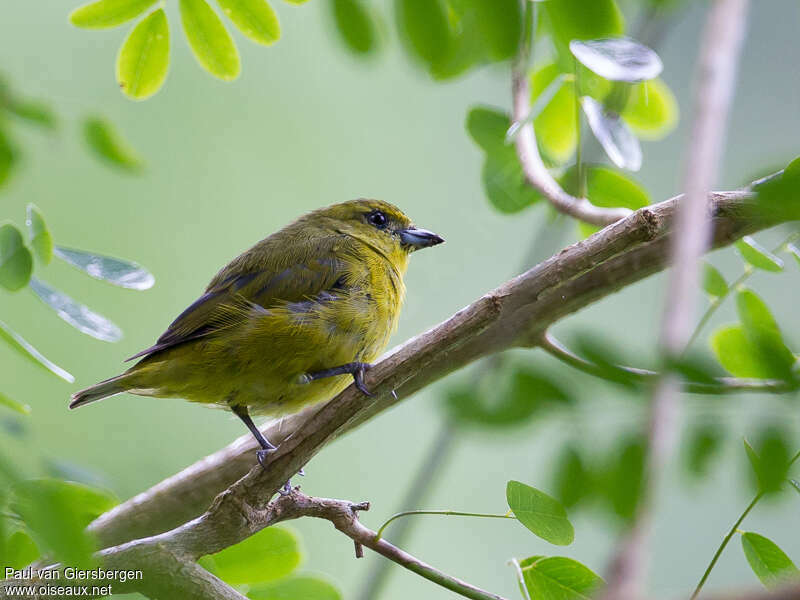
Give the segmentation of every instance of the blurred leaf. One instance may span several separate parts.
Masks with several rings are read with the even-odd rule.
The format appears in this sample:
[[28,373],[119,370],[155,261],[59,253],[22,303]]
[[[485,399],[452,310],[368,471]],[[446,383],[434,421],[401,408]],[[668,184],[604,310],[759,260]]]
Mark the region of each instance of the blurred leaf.
[[555,495],[565,507],[570,508],[579,504],[584,500],[590,498],[594,493],[595,482],[590,468],[580,450],[575,445],[567,445],[562,450],[556,461],[554,480]]
[[679,110],[677,101],[673,93],[664,81],[658,78],[650,81],[643,82],[633,86],[626,105],[621,114],[622,118],[639,138],[647,140],[659,140],[675,129],[678,121]]
[[279,40],[281,33],[278,18],[274,11],[266,0],[217,0],[218,4],[227,16],[246,37],[252,41],[262,45],[268,46]]
[[131,172],[138,172],[142,170],[143,162],[135,151],[121,136],[112,123],[105,119],[97,117],[87,117],[83,123],[83,129],[84,137],[90,149],[100,158],[112,165]]
[[576,353],[582,356],[601,370],[603,378],[634,389],[640,383],[640,377],[619,367],[628,363],[616,347],[592,333],[583,333],[575,336],[574,346]]
[[554,41],[562,62],[566,66],[571,55],[568,47],[571,40],[586,40],[620,36],[624,33],[625,25],[622,13],[614,0],[549,0],[542,4],[546,21],[552,32]]
[[28,533],[21,529],[17,529],[10,534],[5,542],[5,556],[3,556],[3,565],[9,567],[19,570],[30,564],[41,555],[35,543]]
[[100,340],[111,342],[119,341],[122,337],[122,332],[115,324],[106,318],[94,312],[87,307],[77,302],[64,293],[33,277],[29,284],[32,291],[46,304],[55,311],[60,318],[83,333]]
[[37,546],[52,553],[54,559],[63,562],[67,565],[84,567],[92,564],[91,555],[95,549],[95,544],[85,530],[86,526],[98,516],[116,505],[116,499],[108,493],[79,484],[52,479],[38,479],[20,482],[14,487],[11,505],[14,512],[20,515],[31,532]]
[[[596,206],[609,208],[620,207],[636,210],[650,204],[650,199],[645,189],[631,177],[610,167],[584,165],[587,197]],[[578,195],[577,168],[573,165],[564,174],[561,178],[561,185],[569,194]],[[583,237],[588,237],[602,228],[579,222],[579,229]]]
[[800,495],[800,482],[794,479],[790,479],[789,482],[793,489],[799,493]]
[[18,153],[15,147],[4,131],[0,128],[0,188],[7,182],[11,172],[18,161]]
[[688,440],[683,444],[686,469],[691,475],[697,478],[707,475],[712,461],[720,455],[724,433],[724,429],[716,424],[704,424],[692,428],[687,432]]
[[116,64],[116,73],[117,81],[124,94],[133,99],[143,100],[155,94],[162,86],[166,78],[169,65],[169,52],[170,40],[167,19],[163,8],[159,8],[140,21],[126,38],[118,54]]
[[759,492],[768,493],[773,493],[780,490],[787,476],[791,458],[790,443],[785,432],[780,428],[772,426],[766,428],[760,432],[755,449],[744,439],[744,447],[755,477],[755,484]]
[[73,25],[86,29],[99,29],[112,28],[132,20],[154,4],[158,0],[100,0],[76,8],[69,16],[69,20]]
[[503,213],[513,213],[521,211],[541,199],[541,194],[527,183],[517,156],[512,147],[487,155],[481,173],[483,188],[491,204],[499,211]]
[[[543,154],[550,160],[557,164],[562,164],[569,160],[575,151],[577,140],[575,94],[574,81],[564,79],[561,85],[544,106],[534,120],[534,129],[536,133],[537,142]],[[531,79],[531,104],[535,105],[541,96],[546,93],[550,85],[561,75],[561,71],[556,64],[548,64],[533,72]]]
[[146,290],[153,286],[155,279],[146,269],[133,262],[122,259],[99,255],[79,250],[66,248],[62,246],[56,246],[54,252],[55,256],[86,273],[93,278],[105,281],[120,287],[137,290]]
[[774,542],[759,534],[752,532],[744,532],[741,537],[742,546],[745,556],[753,571],[766,588],[776,588],[790,579],[794,579],[800,576],[800,572],[791,560]]
[[716,383],[716,378],[720,376],[719,370],[714,363],[703,354],[692,352],[679,357],[669,358],[665,360],[665,369],[678,374],[686,381],[704,384],[712,384]]
[[103,475],[87,467],[57,457],[44,459],[44,467],[47,473],[54,478],[72,481],[94,487],[106,488],[110,485],[108,479]]
[[16,412],[21,414],[26,415],[30,414],[31,410],[30,406],[20,403],[13,399],[0,392],[0,406],[4,406]]
[[70,383],[74,382],[74,377],[69,373],[49,360],[19,335],[8,327],[4,322],[0,321],[0,337],[21,354],[36,364],[45,368],[66,381]]
[[26,286],[30,279],[33,268],[33,259],[30,250],[25,246],[22,235],[15,225],[7,223],[0,226],[0,286],[10,291],[16,291]]
[[586,566],[570,558],[564,557],[533,557],[520,562],[524,583],[530,598],[537,600],[589,600],[604,585],[604,581]]
[[710,296],[717,298],[721,298],[727,295],[729,290],[727,282],[719,271],[715,267],[708,263],[703,263],[703,278],[702,285],[705,292]]
[[51,262],[53,254],[53,239],[40,211],[34,204],[30,203],[27,207],[27,214],[26,225],[28,229],[30,245],[37,257],[42,263],[47,264]]
[[600,103],[590,96],[582,96],[581,103],[590,128],[612,162],[618,167],[632,171],[637,171],[641,168],[642,160],[642,154],[639,142],[625,122],[618,114],[606,111]]
[[798,265],[800,265],[800,249],[796,246],[793,244],[788,244],[787,246],[787,250],[794,258]]
[[771,377],[790,380],[793,376],[792,369],[796,359],[793,353],[785,345],[777,323],[766,305],[760,297],[751,290],[743,288],[736,296],[737,309],[745,333],[750,343],[751,348],[757,352],[761,362],[767,369]]
[[373,22],[373,18],[363,0],[331,0],[331,7],[335,23],[342,40],[348,49],[357,54],[367,54],[377,48],[377,32]]
[[555,545],[570,545],[574,538],[574,528],[568,519],[566,511],[560,502],[543,492],[525,484],[512,480],[507,483],[506,494],[508,504],[518,521],[537,536]]
[[342,596],[335,586],[323,579],[307,575],[292,576],[276,582],[252,586],[247,595],[252,600],[341,600]]
[[290,4],[296,5],[300,5],[304,4],[309,1],[307,0],[283,0],[286,2]]
[[522,33],[522,11],[520,2],[516,0],[467,0],[467,4],[474,9],[479,30],[488,51],[489,59],[497,61],[514,57],[517,51]]
[[613,449],[607,462],[604,477],[604,492],[612,512],[627,522],[631,521],[634,517],[643,492],[644,482],[644,467],[646,448],[645,440],[640,434],[628,436],[620,440],[617,447]]
[[767,271],[774,272],[779,272],[783,270],[784,264],[782,260],[756,242],[751,236],[745,236],[734,244],[744,260],[749,264],[756,268]]
[[399,32],[401,39],[409,49],[410,53],[425,63],[429,70],[433,70],[446,59],[453,42],[448,20],[447,7],[444,0],[395,0],[395,5]]
[[774,222],[800,220],[800,158],[796,158],[786,167],[782,173],[774,177],[770,177],[766,181],[755,187],[757,194],[757,201],[756,206],[760,215],[776,221]]
[[277,527],[268,527],[243,541],[212,556],[217,576],[230,584],[252,584],[272,581],[286,576],[296,568],[300,560],[300,552],[296,536],[289,530]]
[[236,45],[219,17],[211,8],[205,0],[180,0],[179,5],[183,28],[192,51],[199,64],[208,72],[218,78],[225,81],[231,81],[237,78],[241,71],[240,57]]
[[499,110],[482,106],[475,106],[468,111],[465,127],[472,140],[487,153],[502,152],[506,151],[505,135],[509,126],[510,120],[507,114]]
[[569,44],[570,50],[577,60],[598,75],[608,80],[634,83],[653,79],[659,75],[663,69],[663,64],[657,53],[650,48],[632,39],[624,37],[587,40],[574,39]]
[[55,115],[47,104],[33,100],[21,100],[17,98],[13,98],[8,101],[5,107],[14,115],[29,122],[39,125],[51,130],[56,128],[57,120]]
[[717,359],[726,370],[736,377],[766,379],[771,377],[771,370],[769,366],[764,364],[757,349],[751,343],[741,326],[737,325],[721,326],[712,333],[710,340],[711,347]]

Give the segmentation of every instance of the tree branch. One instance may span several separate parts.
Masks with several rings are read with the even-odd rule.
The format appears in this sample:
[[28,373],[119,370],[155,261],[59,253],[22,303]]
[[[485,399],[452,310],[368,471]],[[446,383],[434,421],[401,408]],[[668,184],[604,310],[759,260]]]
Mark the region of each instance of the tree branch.
[[[367,400],[352,386],[324,405],[311,408],[263,429],[269,438],[281,444],[269,457],[268,468],[250,481],[258,481],[260,494],[265,500],[327,443],[442,377],[482,357],[516,346],[535,347],[549,326],[580,309],[665,267],[671,222],[678,197],[643,209],[566,249],[488,293],[438,325],[389,352],[367,373],[367,384],[377,396]],[[165,531],[199,515],[217,494],[241,478],[256,464],[253,436],[245,435],[220,451],[209,456],[106,513],[89,526],[103,548]],[[728,244],[741,237],[776,223],[755,215],[751,192],[739,191],[711,194],[709,200],[713,216],[715,247]]]
[[[671,272],[663,318],[660,345],[665,359],[680,357],[690,340],[694,309],[695,294],[700,278],[699,261],[710,245],[712,229],[708,209],[708,193],[716,178],[722,152],[728,115],[745,28],[748,0],[714,0],[704,30],[697,71],[698,84],[695,93],[695,117],[687,155],[684,186],[685,194],[676,211],[675,234],[670,244]],[[669,460],[677,431],[677,413],[681,390],[681,380],[676,374],[666,374],[657,381],[651,404],[647,449],[644,470],[644,490],[631,530],[616,549],[609,571],[608,586],[603,594],[604,598],[632,599],[641,596],[648,562],[651,528],[652,506],[665,464]]]

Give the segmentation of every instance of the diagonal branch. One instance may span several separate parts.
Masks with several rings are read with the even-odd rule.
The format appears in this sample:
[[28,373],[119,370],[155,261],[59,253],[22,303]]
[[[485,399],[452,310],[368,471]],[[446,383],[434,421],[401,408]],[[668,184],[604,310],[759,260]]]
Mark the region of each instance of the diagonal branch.
[[[671,223],[678,197],[641,210],[562,251],[476,300],[442,323],[389,352],[367,374],[367,384],[377,396],[367,400],[352,386],[324,405],[313,407],[264,429],[268,436],[281,444],[270,456],[266,471],[254,470],[243,482],[265,503],[280,486],[329,442],[437,380],[479,358],[513,347],[535,347],[550,325],[604,297],[665,268]],[[103,548],[169,530],[201,514],[216,495],[250,472],[255,463],[255,443],[250,436],[244,436],[227,447],[189,467],[101,516],[89,527]],[[714,225],[713,246],[723,246],[774,223],[754,215],[751,192],[736,191],[710,194],[709,199]]]

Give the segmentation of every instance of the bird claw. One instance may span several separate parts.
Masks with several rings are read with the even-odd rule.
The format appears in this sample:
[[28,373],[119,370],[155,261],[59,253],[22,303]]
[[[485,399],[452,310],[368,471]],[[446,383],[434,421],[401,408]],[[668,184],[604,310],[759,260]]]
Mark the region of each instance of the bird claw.
[[364,375],[366,371],[370,369],[372,365],[368,363],[361,363],[358,369],[353,372],[353,376],[354,382],[356,386],[364,395],[368,397],[372,397],[373,395],[366,386],[364,379]]
[[278,494],[281,496],[286,496],[290,495],[293,490],[292,489],[291,480],[287,480],[287,481],[283,486],[283,487],[278,490]]
[[267,463],[266,465],[267,459],[269,454],[275,450],[273,449],[261,449],[256,452],[256,456],[259,463],[263,468],[267,469]]

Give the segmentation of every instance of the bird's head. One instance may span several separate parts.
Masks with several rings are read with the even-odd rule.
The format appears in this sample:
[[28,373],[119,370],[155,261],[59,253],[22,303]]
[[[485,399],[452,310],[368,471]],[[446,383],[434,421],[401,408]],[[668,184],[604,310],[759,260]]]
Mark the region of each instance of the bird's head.
[[352,236],[388,255],[399,251],[407,254],[413,251],[443,243],[444,239],[435,233],[414,226],[410,219],[397,207],[385,201],[370,199],[359,199],[330,206],[311,213],[325,219],[331,227],[342,233]]

